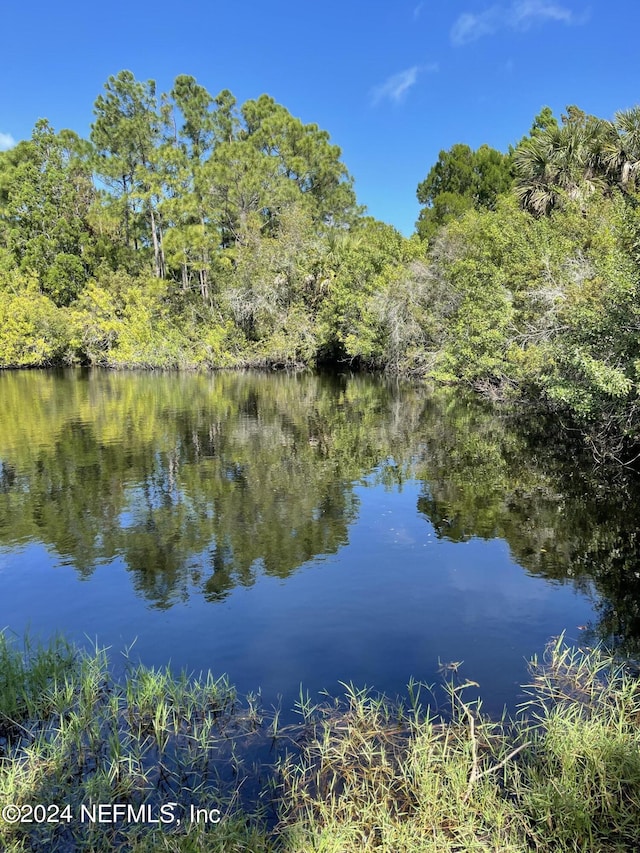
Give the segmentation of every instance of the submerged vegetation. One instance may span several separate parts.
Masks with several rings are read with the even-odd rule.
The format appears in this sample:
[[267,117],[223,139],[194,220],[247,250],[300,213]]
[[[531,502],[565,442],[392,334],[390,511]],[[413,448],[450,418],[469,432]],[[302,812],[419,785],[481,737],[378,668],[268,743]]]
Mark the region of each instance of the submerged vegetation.
[[494,395],[528,398],[584,432],[596,456],[630,463],[640,441],[637,417],[640,229],[640,108],[619,112],[612,122],[587,115],[573,105],[559,121],[547,107],[535,118],[529,134],[505,154],[482,145],[476,152],[461,143],[444,152],[417,189],[422,208],[416,234],[407,240],[392,227],[363,215],[339,149],[316,124],[304,124],[266,94],[239,106],[228,89],[214,97],[191,76],[178,76],[171,91],[158,97],[153,81],[140,82],[127,70],[109,79],[96,101],[90,140],[38,121],[31,139],[0,155],[0,367],[64,364],[158,367],[294,366],[344,363],[449,383],[468,383]]
[[[311,851],[388,851],[555,850],[560,851],[635,850],[640,842],[639,684],[626,668],[600,650],[571,650],[556,640],[542,663],[533,662],[529,698],[517,720],[490,721],[482,713],[480,701],[466,701],[464,683],[454,673],[441,690],[444,700],[439,711],[432,688],[412,682],[404,702],[389,700],[349,686],[344,699],[315,704],[302,692],[298,708],[301,723],[281,729],[277,712],[266,717],[253,696],[242,704],[224,678],[179,676],[130,664],[120,682],[110,674],[105,652],[81,653],[58,640],[45,647],[19,648],[0,635],[0,798],[18,809],[2,813],[0,843],[7,853],[70,851],[242,851],[280,853]],[[106,804],[102,822],[97,821],[99,803]],[[50,806],[45,820],[36,803]]]

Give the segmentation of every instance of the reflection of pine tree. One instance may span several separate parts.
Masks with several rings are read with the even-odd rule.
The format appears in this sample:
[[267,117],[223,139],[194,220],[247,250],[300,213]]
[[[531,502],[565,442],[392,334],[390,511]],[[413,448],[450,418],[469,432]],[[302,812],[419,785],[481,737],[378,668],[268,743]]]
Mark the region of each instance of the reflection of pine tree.
[[[398,417],[394,396],[386,384],[364,380],[345,381],[239,374],[210,377],[140,376],[92,373],[80,381],[51,374],[6,374],[2,376],[4,408],[2,427],[3,472],[16,471],[22,486],[14,488],[8,472],[3,480],[1,541],[8,545],[27,540],[41,541],[87,576],[97,564],[122,556],[131,572],[134,588],[161,608],[189,595],[194,586],[216,600],[238,585],[251,585],[258,571],[285,577],[318,554],[333,553],[348,540],[348,526],[356,518],[357,502],[351,486],[391,454],[407,456],[408,431]],[[24,412],[30,408],[32,416],[24,424]],[[419,396],[412,395],[412,406],[419,406]]]
[[427,396],[417,387],[398,388],[371,378],[235,374],[180,376],[72,372],[68,374],[3,373],[0,383],[0,546],[11,547],[30,541],[40,542],[89,577],[97,564],[123,557],[137,592],[161,609],[195,593],[217,602],[239,585],[250,586],[260,572],[284,578],[320,554],[334,553],[349,540],[349,527],[358,516],[358,500],[352,485],[365,477],[389,489],[414,476],[425,484],[416,508],[431,521],[439,537],[461,542],[472,537],[503,538],[523,569],[601,596],[599,632],[632,651],[640,646],[640,572],[635,508],[639,486],[619,473],[615,485],[593,470],[592,458],[538,416],[517,419],[483,401],[449,389]]

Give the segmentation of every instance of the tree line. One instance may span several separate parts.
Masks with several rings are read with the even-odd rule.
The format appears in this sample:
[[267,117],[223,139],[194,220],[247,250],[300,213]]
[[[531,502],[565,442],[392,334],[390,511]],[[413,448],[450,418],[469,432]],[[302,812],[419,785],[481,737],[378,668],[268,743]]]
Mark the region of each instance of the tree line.
[[635,458],[638,441],[638,387],[640,364],[639,264],[640,260],[640,107],[618,112],[613,121],[597,118],[572,105],[558,121],[547,107],[536,117],[528,134],[504,155],[483,146],[475,152],[461,144],[441,153],[438,161],[418,188],[418,197],[424,204],[417,227],[428,248],[424,271],[433,333],[428,348],[428,375],[446,381],[465,380],[499,396],[518,396],[552,411],[567,424],[582,430],[598,461],[606,456],[628,464]]
[[39,120],[31,139],[0,155],[0,367],[80,363],[110,366],[189,367],[345,364],[448,383],[468,383],[491,395],[531,400],[584,431],[595,453],[628,462],[638,441],[637,390],[640,369],[638,275],[640,256],[640,107],[617,113],[613,120],[599,119],[571,105],[558,120],[547,107],[536,116],[528,133],[504,154],[485,145],[474,151],[462,142],[443,152],[416,190],[422,209],[412,238],[370,217],[357,203],[352,179],[329,135],[315,124],[304,124],[266,94],[240,105],[227,89],[213,96],[191,76],[177,76],[170,92],[158,95],[153,81],[139,81],[127,70],[109,79],[94,106],[94,119],[88,140]]

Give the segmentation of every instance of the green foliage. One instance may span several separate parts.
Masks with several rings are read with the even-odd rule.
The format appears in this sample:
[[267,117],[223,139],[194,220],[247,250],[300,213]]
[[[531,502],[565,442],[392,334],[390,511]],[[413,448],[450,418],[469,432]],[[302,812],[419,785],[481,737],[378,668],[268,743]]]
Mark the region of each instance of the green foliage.
[[595,429],[604,436],[611,431],[634,441],[637,435],[634,414],[636,404],[638,376],[635,365],[640,354],[635,330],[638,314],[638,289],[640,285],[637,266],[624,247],[624,231],[628,218],[627,204],[619,196],[610,201],[593,197],[586,220],[581,213],[567,212],[556,220],[572,236],[573,256],[567,266],[561,304],[557,311],[558,333],[548,340],[549,366],[540,376],[540,383],[551,401],[580,420],[593,423]]
[[[422,207],[416,235],[408,241],[390,226],[361,215],[340,150],[317,125],[303,123],[266,94],[239,106],[228,89],[214,97],[190,75],[178,75],[169,94],[157,95],[154,81],[139,82],[129,70],[109,78],[96,103],[90,143],[69,131],[56,132],[42,119],[29,140],[0,155],[0,276],[3,307],[2,365],[34,365],[78,361],[115,366],[193,366],[350,364],[450,382],[467,382],[495,393],[530,394],[588,431],[597,453],[618,456],[640,438],[636,412],[640,372],[640,352],[637,345],[640,245],[640,107],[623,111],[607,122],[570,105],[559,123],[547,106],[535,117],[529,135],[505,155],[485,145],[475,150],[461,143],[444,150],[417,190]],[[64,324],[57,308],[69,311]]]
[[[69,358],[65,340],[73,356],[93,364],[129,366],[228,365],[238,363],[310,364],[320,351],[317,316],[327,295],[330,274],[320,234],[346,230],[359,219],[351,179],[340,159],[340,150],[316,124],[304,124],[266,94],[238,108],[228,89],[213,98],[193,77],[179,75],[169,95],[156,96],[155,81],[139,82],[130,71],[123,71],[109,79],[95,104],[90,144],[67,131],[56,135],[44,120],[37,124],[32,141],[0,156],[0,271],[8,276],[18,267],[38,280],[28,292],[49,297],[55,305],[68,307],[71,320],[63,341],[49,328],[41,332],[46,302],[33,306],[34,319],[5,330],[5,364],[44,364]],[[28,298],[22,284],[18,286],[20,298]]]
[[575,106],[569,106],[560,126],[547,115],[539,124],[534,123],[530,137],[521,141],[514,154],[514,171],[516,175],[516,192],[523,206],[537,216],[545,215],[568,202],[579,201],[583,203],[595,192],[611,193],[613,187],[627,193],[636,189],[640,168],[640,108],[617,113],[613,122],[588,115]]
[[438,379],[511,384],[546,398],[548,404],[587,428],[596,453],[615,454],[640,435],[636,422],[639,353],[636,340],[638,291],[638,230],[636,182],[640,167],[640,112],[636,109],[617,114],[614,122],[603,121],[571,105],[559,124],[547,107],[535,119],[530,133],[513,152],[517,199],[534,217],[519,214],[500,188],[492,204],[482,204],[474,177],[474,151],[463,145],[444,152],[419,189],[419,197],[426,205],[417,230],[431,241],[430,280],[433,312],[441,334],[432,335],[426,372]]
[[[7,735],[0,770],[0,788],[5,802],[21,807],[60,802],[60,821],[1,822],[0,843],[8,853],[44,852],[72,844],[77,853],[104,853],[116,849],[149,853],[161,849],[177,853],[222,853],[229,850],[275,853],[325,851],[329,853],[500,851],[511,853],[532,849],[574,853],[637,849],[640,833],[637,803],[640,789],[637,679],[601,650],[577,651],[555,642],[543,666],[533,660],[528,717],[494,722],[485,715],[480,700],[469,701],[464,689],[475,684],[451,679],[443,689],[452,711],[445,721],[422,703],[430,698],[424,684],[410,681],[406,705],[349,684],[343,698],[314,706],[300,694],[301,723],[288,729],[284,751],[276,720],[258,719],[250,697],[241,702],[225,677],[216,679],[210,672],[199,678],[129,664],[123,678],[115,680],[103,649],[85,655],[58,641],[45,648],[27,649],[24,655],[0,636],[0,683],[3,687],[0,732]],[[93,803],[127,803],[135,812],[145,806],[156,819],[143,822],[104,820],[90,827],[76,816]],[[208,825],[189,820],[189,807],[217,810],[221,822]],[[246,760],[269,739],[276,768]],[[260,802],[268,797],[277,825],[268,827]],[[167,814],[161,807],[168,803],[180,810]],[[220,772],[231,763],[235,773]]]
[[403,274],[405,265],[420,254],[420,247],[404,238],[392,227],[367,217],[351,230],[333,229],[327,234],[325,268],[328,280],[326,297],[319,312],[320,357],[373,365],[383,364],[379,325],[377,319],[379,310],[376,306],[377,295]]
[[429,351],[437,335],[432,307],[431,271],[423,261],[415,257],[400,272],[396,269],[383,281],[379,282],[379,288],[369,299],[368,311],[376,332],[376,364],[391,374],[425,376],[431,364]]
[[139,367],[173,367],[190,365],[190,343],[170,307],[168,300],[168,284],[151,276],[132,277],[121,271],[113,273],[103,269],[97,279],[90,282],[74,307],[74,321],[80,337],[74,342],[89,363],[97,365]]
[[417,225],[417,232],[423,239],[431,241],[441,226],[461,216],[469,209],[493,209],[499,196],[511,187],[510,158],[484,144],[475,153],[467,145],[456,144],[448,151],[441,151],[438,160],[417,190],[418,201],[425,206],[421,211]]
[[450,224],[440,236],[432,251],[430,278],[430,309],[435,318],[431,338],[432,359],[428,374],[441,381],[498,381],[508,373],[506,360],[514,319],[514,285],[509,282],[511,267],[504,262],[508,252],[508,240],[502,227],[503,213],[469,211],[464,217]]
[[125,246],[139,248],[141,242],[152,242],[155,274],[160,277],[165,273],[161,247],[161,231],[155,210],[158,196],[157,177],[157,146],[160,136],[160,123],[157,106],[154,81],[138,82],[130,71],[122,71],[116,76],[111,76],[105,85],[105,94],[98,97],[94,109],[96,120],[92,126],[91,137],[95,152],[95,167],[101,179],[112,192],[104,199],[114,204],[121,216]]
[[314,219],[318,222],[330,222],[335,225],[346,224],[355,211],[355,198],[352,188],[352,181],[340,159],[340,147],[330,144],[328,133],[319,129],[315,124],[304,125],[300,120],[291,116],[286,109],[265,94],[256,100],[246,102],[242,109],[246,130],[242,135],[248,144],[269,156],[275,163],[278,174],[294,184],[300,192],[310,197]]
[[[45,800],[48,815],[59,802],[59,819],[0,824],[0,846],[11,853],[55,850],[65,846],[86,853],[106,853],[115,849],[136,851],[171,850],[182,853],[223,852],[230,849],[267,852],[271,845],[262,834],[260,820],[253,816],[252,824],[232,806],[242,782],[233,774],[234,787],[223,782],[219,770],[236,758],[221,744],[228,743],[227,728],[251,736],[252,718],[249,711],[240,711],[235,692],[224,679],[207,675],[197,679],[128,664],[125,679],[114,681],[104,649],[85,654],[57,639],[47,647],[33,647],[26,641],[24,653],[0,634],[0,790],[4,802],[21,806]],[[94,803],[128,803],[135,817],[153,811],[155,820],[116,820],[92,824],[79,818],[83,806],[90,812]],[[201,825],[190,819],[190,805],[222,817],[219,822]],[[167,823],[159,818],[168,794],[179,810]]]
[[41,366],[71,360],[70,343],[70,330],[67,313],[57,307],[51,299],[40,292],[35,278],[14,273],[3,280],[0,278],[0,367]]
[[31,141],[23,146],[20,157],[14,160],[5,184],[6,202],[2,211],[7,245],[20,269],[37,273],[43,289],[57,305],[68,305],[78,295],[87,279],[92,251],[88,218],[94,195],[90,172],[81,140],[69,130],[56,134],[46,121],[40,120],[36,125]]
[[500,198],[494,211],[470,211],[441,231],[433,244],[427,268],[431,312],[435,319],[426,345],[431,355],[424,360],[426,374],[440,380],[500,385],[545,398],[551,410],[560,411],[588,431],[596,453],[618,456],[624,444],[632,444],[640,433],[636,424],[638,345],[636,331],[638,320],[637,218],[632,194],[593,195],[566,199],[553,215],[533,217],[518,208],[514,198]]

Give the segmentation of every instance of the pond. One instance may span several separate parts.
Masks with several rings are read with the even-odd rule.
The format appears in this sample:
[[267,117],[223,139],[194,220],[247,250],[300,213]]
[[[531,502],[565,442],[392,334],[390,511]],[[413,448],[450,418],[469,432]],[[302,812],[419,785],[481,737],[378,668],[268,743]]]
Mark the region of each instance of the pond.
[[486,710],[496,713],[521,701],[528,659],[564,630],[569,642],[611,641],[633,655],[640,635],[640,566],[637,531],[638,489],[632,479],[605,479],[578,443],[568,444],[546,423],[499,409],[459,391],[430,392],[423,387],[390,383],[374,377],[237,373],[197,374],[117,373],[79,370],[4,372],[0,378],[0,629],[45,638],[59,631],[75,642],[108,645],[116,669],[125,649],[148,665],[227,674],[241,693],[260,690],[266,707],[281,699],[286,718],[300,692],[342,694],[341,681],[402,695],[410,678],[437,683],[449,664],[458,664],[461,676],[478,682]]

